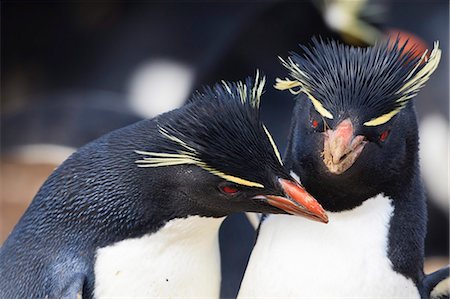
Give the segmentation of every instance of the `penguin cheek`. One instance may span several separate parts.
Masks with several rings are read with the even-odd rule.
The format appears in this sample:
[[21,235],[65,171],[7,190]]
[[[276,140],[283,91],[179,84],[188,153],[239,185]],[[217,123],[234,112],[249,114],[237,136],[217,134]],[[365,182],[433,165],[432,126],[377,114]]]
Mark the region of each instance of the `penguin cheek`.
[[346,171],[349,177],[360,180],[367,180],[371,181],[371,177],[378,175],[384,175],[385,169],[383,164],[384,164],[382,157],[383,155],[381,150],[378,145],[368,142],[364,147],[359,156],[354,162],[353,166]]

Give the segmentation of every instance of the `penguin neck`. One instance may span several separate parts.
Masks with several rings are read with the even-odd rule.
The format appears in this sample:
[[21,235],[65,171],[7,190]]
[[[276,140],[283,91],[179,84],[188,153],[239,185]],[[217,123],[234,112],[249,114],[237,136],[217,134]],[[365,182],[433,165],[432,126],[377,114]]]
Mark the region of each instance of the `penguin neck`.
[[[157,231],[137,238],[123,240],[97,250],[95,265],[95,297],[121,296],[132,297],[178,297],[189,296],[196,297],[200,296],[213,297],[219,297],[220,275],[220,256],[218,244],[218,230],[224,218],[218,218],[194,216],[170,220]],[[197,273],[194,278],[191,273]]]

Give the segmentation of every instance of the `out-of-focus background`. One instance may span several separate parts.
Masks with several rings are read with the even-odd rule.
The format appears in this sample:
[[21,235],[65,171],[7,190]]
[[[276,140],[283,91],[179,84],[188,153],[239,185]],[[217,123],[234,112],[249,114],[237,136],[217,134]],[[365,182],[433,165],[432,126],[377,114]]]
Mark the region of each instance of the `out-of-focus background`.
[[[116,1],[111,3],[78,1],[60,2],[1,1],[1,71],[0,244],[3,242],[47,176],[75,149],[107,132],[182,105],[193,91],[204,85],[223,80],[240,80],[254,73],[258,67],[268,76],[268,84],[262,105],[263,118],[280,148],[284,150],[293,102],[290,93],[276,91],[271,87],[276,77],[283,77],[286,73],[276,56],[287,56],[289,51],[300,51],[298,44],[308,44],[313,36],[330,37],[353,45],[367,46],[380,39],[400,34],[424,48],[431,48],[433,41],[439,40],[444,53],[438,70],[416,99],[421,131],[421,159],[423,175],[429,197],[429,229],[426,243],[427,271],[448,263],[449,241],[448,149],[449,135],[449,59],[449,4],[448,0],[432,1],[303,1],[165,1],[128,3]],[[222,297],[231,297],[236,293],[245,263],[252,246],[254,230],[244,215],[234,215],[227,220],[221,230],[221,244],[223,255],[223,275],[229,277],[223,286]]]

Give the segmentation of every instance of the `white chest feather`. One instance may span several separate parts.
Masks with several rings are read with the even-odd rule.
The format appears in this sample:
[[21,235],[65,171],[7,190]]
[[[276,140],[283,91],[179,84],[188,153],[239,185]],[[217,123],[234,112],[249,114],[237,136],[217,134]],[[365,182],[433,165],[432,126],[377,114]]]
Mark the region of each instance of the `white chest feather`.
[[218,243],[218,230],[223,219],[192,216],[185,219],[176,219],[169,221],[166,225],[156,232],[139,238],[125,240],[100,249],[97,252],[95,267],[95,298],[165,298],[198,297],[218,298],[220,289],[220,257]]
[[296,217],[283,215],[270,215],[263,224],[255,247],[252,253],[239,294],[239,298],[253,297],[341,298],[420,298],[419,293],[413,282],[392,270],[392,265],[387,256],[389,221],[393,213],[393,207],[390,199],[381,194],[366,201],[363,205],[352,210],[338,213],[329,213],[329,224],[323,224]]

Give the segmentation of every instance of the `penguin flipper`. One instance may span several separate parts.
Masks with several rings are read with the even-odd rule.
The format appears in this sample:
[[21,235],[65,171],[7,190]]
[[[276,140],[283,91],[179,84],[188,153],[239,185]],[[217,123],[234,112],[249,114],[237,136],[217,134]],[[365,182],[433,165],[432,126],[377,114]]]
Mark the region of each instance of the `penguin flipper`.
[[60,296],[56,296],[57,298],[66,299],[82,299],[83,297],[82,293],[83,287],[85,280],[86,277],[84,273],[76,273],[72,278],[64,289],[62,289]]
[[427,296],[424,298],[439,299],[445,299],[450,297],[450,282],[449,273],[450,267],[447,266],[436,271],[425,276],[422,283],[423,287],[423,293]]

